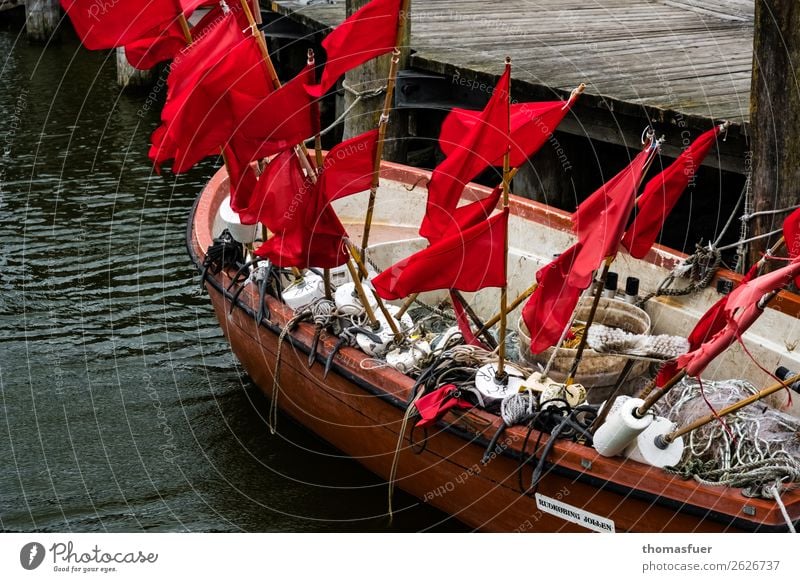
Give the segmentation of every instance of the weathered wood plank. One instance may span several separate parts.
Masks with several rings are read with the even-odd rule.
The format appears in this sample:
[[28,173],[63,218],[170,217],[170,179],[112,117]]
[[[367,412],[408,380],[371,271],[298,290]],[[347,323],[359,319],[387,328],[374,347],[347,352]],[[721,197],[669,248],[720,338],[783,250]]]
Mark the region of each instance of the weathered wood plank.
[[[481,0],[412,0],[411,66],[422,71],[490,80],[500,75],[504,56],[511,56],[514,63],[514,88],[525,95],[563,95],[583,81],[588,86],[580,107],[596,107],[611,115],[628,115],[635,118],[649,117],[667,123],[687,123],[691,129],[706,129],[713,120],[725,119],[744,127],[748,122],[753,33],[753,0],[510,0],[489,3]],[[306,5],[300,2],[282,0],[271,3],[274,10],[321,32],[337,25],[344,17],[344,3]],[[741,126],[732,132],[740,135],[747,130]]]

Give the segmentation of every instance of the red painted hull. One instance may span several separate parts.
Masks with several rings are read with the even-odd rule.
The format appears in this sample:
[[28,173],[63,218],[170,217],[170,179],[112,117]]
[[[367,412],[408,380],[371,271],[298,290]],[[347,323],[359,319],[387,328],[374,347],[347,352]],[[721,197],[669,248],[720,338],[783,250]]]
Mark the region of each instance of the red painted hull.
[[[318,347],[317,363],[309,370],[307,360],[314,331],[310,324],[301,324],[287,339],[282,351],[279,392],[273,394],[273,377],[278,345],[278,333],[292,314],[286,306],[268,297],[272,320],[255,324],[258,296],[250,286],[240,296],[231,314],[230,295],[225,292],[232,274],[223,272],[205,283],[221,326],[233,350],[253,380],[284,412],[383,478],[388,479],[401,428],[404,408],[414,381],[391,369],[362,369],[363,352],[343,347],[328,378],[322,378],[324,362],[336,339],[323,336]],[[738,489],[706,486],[677,478],[657,469],[624,459],[600,457],[592,448],[561,439],[553,448],[537,493],[614,521],[615,531],[655,532],[764,531],[787,529],[785,522],[774,501],[745,498]],[[397,486],[477,529],[488,531],[588,531],[583,527],[541,510],[532,494],[520,492],[519,460],[525,438],[525,429],[513,426],[500,441],[502,449],[486,466],[480,463],[488,442],[501,422],[496,416],[477,410],[452,414],[427,434],[424,449],[419,441],[411,445],[407,431],[402,442],[397,474]],[[198,265],[211,242],[214,213],[225,194],[221,175],[217,174],[200,197],[191,221],[188,244],[191,253]],[[793,492],[783,497],[791,517],[800,520],[800,494]],[[387,164],[387,174],[394,178],[414,171]],[[530,483],[532,467],[526,464],[520,477],[523,484]],[[537,204],[516,201],[526,212],[537,213]],[[529,443],[534,443],[539,433],[532,433]],[[417,441],[424,436],[417,430],[414,436]]]

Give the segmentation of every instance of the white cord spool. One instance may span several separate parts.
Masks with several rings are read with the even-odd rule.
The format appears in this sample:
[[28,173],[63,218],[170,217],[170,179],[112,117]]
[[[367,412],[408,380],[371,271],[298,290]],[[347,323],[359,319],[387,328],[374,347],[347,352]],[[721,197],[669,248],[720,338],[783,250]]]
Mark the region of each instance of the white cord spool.
[[219,217],[235,240],[240,243],[245,244],[251,244],[257,239],[260,228],[258,224],[250,225],[243,225],[238,214],[231,208],[230,201],[230,195],[222,201],[219,210]]
[[649,415],[639,418],[634,415],[635,410],[645,402],[640,399],[620,396],[614,404],[609,415],[603,425],[598,428],[593,437],[594,448],[603,456],[612,457],[620,454],[652,423],[653,417]]
[[[351,282],[344,284],[337,288],[334,298],[337,307],[341,313],[349,315],[354,315],[363,311],[363,306],[355,289],[355,284]],[[377,301],[368,290],[366,293],[369,303],[373,308],[377,308]]]
[[295,311],[324,296],[324,283],[322,278],[312,272],[307,271],[302,277],[283,290],[282,296],[285,303]]
[[386,354],[386,361],[388,365],[396,369],[402,373],[408,373],[413,369],[430,354],[431,350],[430,345],[424,341],[419,341],[408,348],[393,350]]
[[[380,327],[375,333],[380,337],[381,341],[377,342],[364,334],[356,334],[356,340],[360,348],[366,353],[371,356],[380,356],[384,354],[390,342],[395,339],[394,334],[386,319],[381,311],[376,311],[375,315]],[[395,320],[399,329],[411,329],[413,326],[413,320],[406,312],[402,317],[400,321]],[[391,305],[386,306],[388,312],[393,316],[400,311],[399,307]]]
[[628,458],[652,466],[660,468],[678,465],[683,455],[684,449],[683,438],[679,437],[670,443],[657,443],[657,438],[662,437],[676,429],[675,423],[663,417],[656,417],[649,427],[637,437],[635,441],[627,448],[624,454]]
[[503,399],[511,394],[518,393],[525,383],[525,377],[523,373],[517,369],[509,365],[505,365],[506,378],[500,381],[496,380],[497,363],[488,363],[477,370],[475,380],[475,385],[478,391],[484,396],[490,398]]

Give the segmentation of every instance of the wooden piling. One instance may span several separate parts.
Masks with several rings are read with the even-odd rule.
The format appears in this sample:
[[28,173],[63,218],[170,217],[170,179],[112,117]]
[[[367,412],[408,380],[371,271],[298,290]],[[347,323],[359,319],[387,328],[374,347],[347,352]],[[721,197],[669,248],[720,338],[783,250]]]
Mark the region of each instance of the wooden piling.
[[153,74],[152,70],[139,70],[132,66],[128,61],[123,47],[116,48],[117,80],[118,85],[123,88],[132,87],[143,87],[151,85],[153,81]]
[[50,40],[57,28],[61,17],[61,10],[59,0],[25,0],[26,18],[26,30],[28,38],[35,41],[44,42]]
[[[800,3],[781,0],[756,0],[755,7],[753,70],[751,92],[752,182],[753,213],[792,207],[800,203],[800,163],[800,92],[795,71],[800,60]],[[757,236],[779,229],[787,213],[758,215],[751,221],[749,236]],[[765,249],[779,237],[779,233],[767,238],[752,242],[749,249],[749,264],[757,262]]]
[[[384,87],[387,83],[391,60],[391,53],[372,60],[346,73],[344,83],[349,89],[344,90],[344,109],[350,107],[356,99],[356,93],[367,93]],[[384,95],[381,93],[374,96],[364,96],[353,108],[344,122],[344,140],[376,128],[384,103]],[[391,120],[387,128],[387,135],[384,147],[384,158],[391,161],[402,162],[406,161],[407,144],[404,138],[407,136],[408,114],[394,109],[391,114]],[[409,53],[410,20],[406,20],[401,39],[399,69],[407,67]],[[346,5],[348,17],[366,4],[369,0],[347,0]]]

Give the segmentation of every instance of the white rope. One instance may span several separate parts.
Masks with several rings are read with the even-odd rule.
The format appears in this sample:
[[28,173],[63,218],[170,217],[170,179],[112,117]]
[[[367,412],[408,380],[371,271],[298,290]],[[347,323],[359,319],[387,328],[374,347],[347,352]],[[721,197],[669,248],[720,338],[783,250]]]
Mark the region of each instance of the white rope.
[[793,523],[781,498],[780,491],[777,481],[771,489],[774,498],[785,520],[789,530],[792,533],[797,533]]

